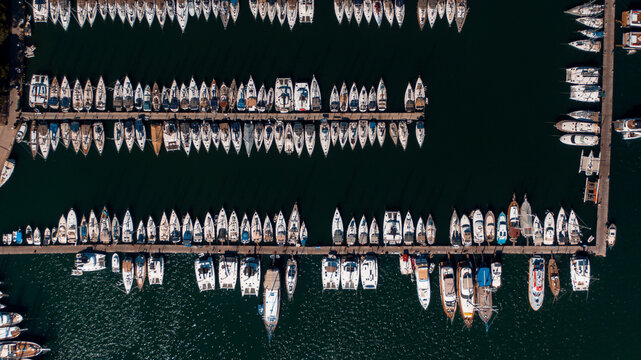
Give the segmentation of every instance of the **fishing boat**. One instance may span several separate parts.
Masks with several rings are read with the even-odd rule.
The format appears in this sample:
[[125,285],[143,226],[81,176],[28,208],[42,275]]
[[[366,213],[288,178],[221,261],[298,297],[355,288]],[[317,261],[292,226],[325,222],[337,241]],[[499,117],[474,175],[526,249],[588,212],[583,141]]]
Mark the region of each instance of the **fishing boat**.
[[26,359],[33,358],[49,351],[49,349],[44,348],[37,344],[32,342],[20,341],[12,341],[8,342],[0,342],[0,356],[4,359],[10,360],[17,359]]
[[460,222],[460,229],[462,237],[462,245],[465,246],[471,246],[473,242],[473,239],[471,223],[469,217],[465,214],[464,213],[461,217]]
[[280,301],[280,291],[281,287],[280,280],[280,271],[276,268],[271,267],[266,271],[263,287],[263,320],[268,333],[268,338],[271,338],[277,325],[279,317]]
[[516,242],[516,241],[520,235],[520,230],[521,228],[519,218],[519,208],[518,204],[515,199],[515,193],[513,196],[511,203],[509,204],[508,219],[509,219],[508,226],[508,231],[509,237],[512,242]]
[[233,290],[236,286],[238,274],[238,260],[236,256],[228,255],[221,255],[219,259],[218,272],[218,277],[220,288],[223,289]]
[[400,211],[386,211],[384,215],[383,228],[383,241],[384,245],[398,245],[402,243],[403,237],[403,232],[402,217]]
[[482,244],[485,240],[484,221],[483,215],[479,209],[475,209],[470,216],[472,223],[473,242],[478,245]]
[[350,256],[345,256],[341,258],[341,288],[344,290],[357,290],[359,282],[360,274],[360,269],[358,263],[354,257]]
[[486,327],[488,326],[494,310],[492,303],[492,297],[493,291],[490,270],[487,266],[482,265],[478,270],[476,276],[475,296],[476,310],[481,320],[485,323]]
[[403,240],[404,244],[410,246],[414,244],[415,238],[415,229],[412,217],[411,218],[411,213],[408,211],[405,217],[403,225]]
[[361,258],[360,265],[360,273],[361,283],[364,290],[376,290],[378,282],[378,265],[376,256],[372,254],[368,254]]
[[429,305],[431,296],[431,292],[429,274],[429,264],[426,256],[422,255],[418,255],[414,260],[414,274],[416,281],[416,285],[419,301],[425,311]]
[[344,230],[342,218],[340,212],[338,208],[336,208],[333,218],[332,223],[332,237],[334,245],[342,245],[344,238]]
[[552,256],[548,263],[548,283],[551,291],[556,301],[561,290],[560,281],[558,267],[556,261]]
[[122,265],[122,279],[126,294],[130,293],[133,283],[135,275],[134,274],[134,266],[132,257],[127,255],[123,258]]
[[[203,256],[196,259],[194,263],[194,267],[196,278],[197,284],[200,292],[212,290],[215,290],[216,277],[215,274],[214,264],[213,260],[211,256]],[[222,283],[221,286],[222,289]]]
[[588,291],[590,283],[590,264],[589,260],[586,256],[574,254],[571,258],[571,265],[570,272],[573,291]]
[[538,311],[542,306],[544,297],[545,275],[545,260],[540,256],[536,255],[530,258],[529,263],[528,299],[531,306],[534,311]]
[[341,282],[341,274],[340,259],[336,255],[330,254],[322,259],[322,278],[323,290],[338,290]]
[[594,146],[598,145],[599,141],[599,136],[590,134],[569,134],[561,136],[560,141],[566,145],[581,146]]
[[260,269],[260,258],[253,256],[247,256],[242,259],[240,263],[240,280],[241,296],[258,296],[260,285],[261,270]]
[[262,232],[263,236],[263,242],[268,243],[272,243],[274,240],[274,231],[270,217],[267,214],[264,221],[263,222],[263,228]]
[[441,300],[443,309],[447,317],[453,322],[457,306],[457,297],[454,270],[449,259],[445,261],[442,261],[439,266],[439,284],[441,295]]
[[357,227],[356,222],[354,217],[352,217],[348,225],[346,237],[347,245],[350,246],[355,245],[357,238]]
[[414,91],[410,83],[408,83],[405,93],[404,98],[404,103],[405,111],[408,112],[413,112],[415,109],[414,95]]
[[251,222],[251,240],[254,244],[258,244],[262,242],[262,227],[260,218],[257,212],[254,212]]
[[147,263],[147,272],[150,285],[162,285],[164,277],[164,256],[161,254],[153,254],[148,257]]

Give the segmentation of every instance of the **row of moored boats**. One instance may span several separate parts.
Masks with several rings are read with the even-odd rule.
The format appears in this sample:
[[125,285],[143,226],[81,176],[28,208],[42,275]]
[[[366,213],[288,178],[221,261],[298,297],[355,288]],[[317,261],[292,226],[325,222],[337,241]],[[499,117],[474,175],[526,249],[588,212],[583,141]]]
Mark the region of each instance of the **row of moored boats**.
[[580,34],[586,37],[586,38],[570,42],[569,45],[577,49],[588,52],[600,52],[602,48],[601,40],[603,37],[603,32],[602,30],[604,22],[603,15],[604,9],[604,5],[600,4],[595,4],[594,1],[590,1],[590,2],[574,7],[564,12],[577,17],[576,21],[588,28],[586,29],[579,30]]
[[[314,75],[311,82],[299,81],[293,82],[291,78],[277,78],[273,88],[261,83],[259,88],[250,75],[247,85],[241,81],[239,86],[234,78],[229,87],[224,82],[219,86],[214,79],[209,84],[203,81],[199,87],[193,76],[188,84],[179,84],[174,80],[169,87],[152,84],[133,84],[126,75],[122,83],[118,79],[113,86],[112,111],[161,112],[159,111],[176,112],[182,111],[222,113],[231,112],[276,112],[280,113],[299,112],[322,112],[322,100],[320,87]],[[65,75],[59,85],[57,77],[53,76],[33,74],[30,82],[28,103],[31,108],[67,111],[105,111],[107,107],[107,87],[101,76],[95,88],[89,78],[83,86],[77,78],[72,86]],[[343,82],[340,89],[334,84],[330,97],[329,106],[330,112],[382,112],[387,110],[387,90],[384,82],[381,78],[377,86],[372,85],[368,91],[364,85],[359,89],[354,81],[350,88]],[[424,85],[419,75],[414,85],[408,83],[404,95],[404,108],[406,112],[424,111],[428,101]]]
[[305,222],[301,220],[297,204],[295,204],[287,221],[282,211],[272,218],[266,214],[263,220],[256,211],[250,218],[247,214],[238,215],[233,209],[230,214],[223,208],[216,214],[207,213],[203,222],[187,213],[180,217],[173,209],[169,215],[164,211],[158,226],[152,216],[140,220],[136,228],[131,212],[127,210],[121,220],[115,214],[112,218],[105,206],[97,216],[92,209],[88,217],[83,214],[79,223],[75,209],[71,209],[65,214],[61,215],[57,226],[45,228],[42,233],[39,228],[28,225],[23,233],[21,228],[3,235],[3,245],[20,245],[25,244],[38,246],[94,243],[111,244],[121,243],[126,244],[141,244],[170,243],[188,246],[192,244],[239,243],[244,245],[266,243],[274,243],[281,246],[305,246],[308,238],[308,232]]
[[[60,23],[64,30],[68,29],[71,18],[76,19],[81,29],[86,22],[92,27],[99,13],[103,21],[120,19],[123,24],[128,23],[132,28],[137,23],[142,23],[145,19],[150,28],[156,19],[162,29],[166,22],[177,22],[184,33],[190,16],[200,20],[201,14],[207,22],[210,17],[221,20],[223,27],[227,28],[230,19],[236,24],[240,11],[240,0],[76,0],[76,5],[74,9],[70,0],[33,0],[33,17],[35,22],[46,22],[50,20],[53,24]],[[276,18],[282,26],[286,21],[291,30],[297,22],[306,23],[312,23],[314,15],[314,0],[248,0],[249,8],[255,20],[259,15],[262,20],[268,19],[272,24]]]
[[[146,123],[141,119],[114,122],[113,139],[118,153],[124,144],[130,153],[135,145],[144,152],[146,142],[150,141],[154,151],[158,156],[163,145],[167,152],[183,149],[188,156],[192,148],[199,152],[203,147],[208,153],[212,146],[216,149],[222,148],[227,154],[232,148],[239,154],[244,143],[248,157],[254,148],[258,153],[264,145],[265,152],[269,152],[273,144],[279,153],[283,152],[288,155],[295,153],[300,157],[305,149],[311,157],[316,146],[316,125],[312,123],[273,121],[240,122],[178,121],[152,122],[149,126],[149,137]],[[28,142],[33,158],[39,154],[46,160],[51,152],[56,150],[61,143],[64,148],[72,147],[76,153],[82,152],[85,156],[89,153],[93,142],[100,155],[104,151],[105,141],[105,128],[102,122],[60,122],[38,123],[32,120],[30,127],[26,121],[21,124],[16,135],[16,143]],[[377,142],[382,148],[388,133],[396,147],[399,143],[405,151],[409,138],[409,129],[406,121],[377,122],[364,120],[356,121],[331,121],[321,120],[318,126],[318,138],[323,152],[326,157],[331,146],[340,145],[342,150],[348,143],[353,151],[358,143],[364,149],[368,143],[372,146]],[[416,121],[415,134],[419,147],[422,147],[425,137],[424,121]]]
[[[27,341],[16,341],[15,339],[19,336],[26,330],[19,326],[25,318],[17,312],[12,312],[6,311],[6,305],[0,303],[0,359],[28,359],[42,354],[50,350],[36,343]],[[0,299],[8,298],[8,294],[0,291]]]

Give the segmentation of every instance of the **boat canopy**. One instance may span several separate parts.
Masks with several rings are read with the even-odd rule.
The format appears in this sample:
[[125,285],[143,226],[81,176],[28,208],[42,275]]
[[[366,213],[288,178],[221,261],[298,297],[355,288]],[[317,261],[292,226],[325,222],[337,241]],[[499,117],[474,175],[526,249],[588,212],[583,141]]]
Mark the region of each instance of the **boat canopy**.
[[477,282],[480,287],[487,287],[491,286],[491,278],[490,269],[487,267],[482,267],[478,269],[477,276]]

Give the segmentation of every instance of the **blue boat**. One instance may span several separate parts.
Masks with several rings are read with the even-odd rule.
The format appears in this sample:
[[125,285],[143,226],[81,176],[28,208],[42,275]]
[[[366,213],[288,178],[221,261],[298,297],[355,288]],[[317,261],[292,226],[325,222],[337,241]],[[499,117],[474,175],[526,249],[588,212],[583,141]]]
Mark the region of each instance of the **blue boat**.
[[22,244],[22,233],[21,229],[18,229],[16,233],[16,236],[15,241],[18,245]]

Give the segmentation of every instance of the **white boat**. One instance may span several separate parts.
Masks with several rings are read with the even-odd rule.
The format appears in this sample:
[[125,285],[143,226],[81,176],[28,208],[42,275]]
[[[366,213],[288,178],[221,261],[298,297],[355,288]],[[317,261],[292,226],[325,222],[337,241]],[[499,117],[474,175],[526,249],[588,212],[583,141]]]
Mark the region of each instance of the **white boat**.
[[180,242],[182,238],[181,225],[180,221],[175,211],[173,209],[170,216],[169,225],[169,240],[173,243],[175,244]]
[[240,280],[241,296],[258,296],[260,285],[261,272],[260,267],[260,257],[248,256],[241,260],[240,267]]
[[543,227],[541,222],[538,216],[534,215],[533,226],[533,241],[535,246],[539,246],[543,244]]
[[475,305],[473,270],[468,259],[463,261],[459,262],[457,269],[457,287],[460,312],[467,327],[470,328],[474,317]]
[[170,240],[170,230],[169,221],[165,212],[163,212],[159,226],[158,231],[158,241],[161,243],[168,243]]
[[144,124],[141,119],[137,119],[134,124],[135,137],[136,143],[138,147],[141,151],[144,151],[144,149],[147,137],[146,136],[146,129]]
[[60,219],[58,224],[57,233],[57,239],[60,244],[66,244],[67,242],[66,220],[66,219],[63,213]]
[[228,221],[226,213],[223,207],[216,218],[216,239],[221,243],[225,243],[228,239],[228,235],[227,231],[228,225]]
[[426,233],[425,224],[421,216],[419,218],[416,224],[416,242],[419,244],[424,246],[426,243]]
[[309,84],[305,82],[297,82],[295,85],[295,92],[294,90],[295,95],[294,100],[295,106],[295,110],[299,112],[303,112],[310,111],[311,106],[310,91]]
[[275,220],[275,231],[276,241],[277,245],[282,246],[286,244],[287,240],[287,226],[284,215],[283,214],[281,210]]
[[484,227],[485,239],[488,243],[492,243],[494,240],[496,236],[496,223],[494,214],[492,211],[488,211],[485,216],[484,223]]
[[334,9],[335,15],[337,19],[339,24],[342,22],[344,13],[344,1],[342,0],[334,0]]
[[286,287],[289,301],[292,301],[295,290],[296,289],[298,273],[298,267],[297,262],[292,256],[287,260],[285,273],[286,277]]
[[12,159],[8,159],[3,165],[3,167],[0,174],[0,187],[1,187],[8,181],[12,174],[15,168],[15,161]]
[[583,40],[578,40],[567,43],[571,46],[577,49],[588,52],[600,52],[602,47],[601,41],[593,39],[581,39]]
[[357,238],[358,232],[356,222],[354,217],[353,216],[348,224],[346,236],[347,245],[350,246],[355,245]]
[[590,263],[587,257],[577,255],[573,255],[571,259],[571,266],[570,271],[571,275],[571,279],[573,291],[588,291],[590,283]]
[[393,0],[383,0],[384,15],[391,27],[392,25],[393,27],[395,8],[394,10],[395,5]]
[[238,259],[234,256],[228,256],[222,255],[219,259],[218,271],[219,285],[221,289],[227,289],[231,290],[235,289],[237,281],[238,273]]
[[595,135],[587,134],[569,134],[561,136],[560,141],[566,145],[581,146],[594,146],[598,145],[599,141],[599,136]]
[[327,157],[331,141],[330,134],[330,128],[329,124],[326,119],[322,119],[319,128],[319,135],[321,147],[325,156],[326,157]]
[[274,240],[274,231],[270,217],[267,214],[264,221],[263,222],[263,228],[262,232],[263,236],[263,241],[266,243],[272,243]]
[[111,263],[111,268],[112,272],[116,273],[120,272],[120,257],[118,253],[114,253],[112,254]]
[[193,241],[194,231],[193,223],[189,214],[190,213],[186,213],[183,218],[182,221],[182,241],[184,246],[191,246],[191,242]]
[[384,143],[386,135],[386,127],[385,123],[381,121],[377,123],[376,128],[376,136],[380,147],[382,147]]
[[544,219],[543,234],[543,245],[553,245],[554,243],[555,229],[554,214],[548,210]]
[[470,215],[472,224],[473,242],[478,245],[482,244],[485,240],[484,221],[483,215],[480,210],[477,209]]
[[[212,290],[215,290],[216,284],[216,278],[214,264],[213,260],[211,256],[204,256],[195,260],[194,265],[195,272],[197,284],[200,292]],[[222,282],[221,287],[222,289]]]
[[342,245],[344,238],[344,226],[340,212],[337,207],[333,216],[332,225],[332,240],[334,245]]
[[530,258],[529,263],[528,299],[531,306],[534,311],[538,311],[541,307],[543,303],[545,290],[545,260],[540,256],[536,255]]
[[296,246],[300,245],[300,215],[298,211],[297,203],[294,204],[288,223],[287,239],[288,245],[296,245]]
[[242,131],[238,122],[235,121],[231,123],[230,136],[231,134],[231,142],[237,154],[239,154],[242,146]]
[[386,211],[384,216],[383,227],[383,245],[400,245],[403,240],[403,232],[402,217],[400,211]]
[[134,278],[134,267],[133,260],[131,256],[128,255],[123,258],[122,263],[122,279],[126,294],[130,293],[133,284]]
[[[566,120],[562,120],[555,124],[555,127],[560,131],[567,133],[576,133],[599,134],[600,132],[600,125],[597,123],[586,122],[580,121]],[[616,122],[615,124],[615,130],[616,128]]]
[[439,284],[441,296],[442,307],[448,318],[452,321],[455,315],[457,307],[456,281],[455,280],[454,269],[449,261],[444,261],[440,263],[439,270]]
[[376,255],[366,255],[360,259],[360,277],[363,290],[376,290],[378,282],[378,265]]
[[263,312],[262,317],[270,339],[274,332],[278,322],[280,305],[280,291],[281,287],[280,280],[280,271],[276,268],[270,268],[266,271],[263,287]]
[[422,80],[419,75],[415,85],[413,94],[414,98],[414,107],[416,111],[420,112],[424,111],[425,107],[427,103],[427,98],[425,94],[425,89]]
[[571,245],[578,245],[581,241],[581,232],[579,223],[575,212],[572,209],[568,218],[568,225],[569,241]]
[[106,269],[106,255],[101,253],[97,253],[92,251],[83,251],[76,254],[76,258],[74,264],[74,270],[82,272],[89,272],[100,271]]
[[409,132],[408,128],[407,123],[405,120],[401,120],[398,124],[398,136],[403,150],[407,149],[408,140],[409,136]]
[[165,1],[160,0],[155,2],[155,10],[156,16],[160,25],[161,29],[164,28],[165,20],[166,22],[167,12],[167,5]]
[[400,28],[402,26],[404,20],[405,10],[405,0],[395,0],[394,10],[395,16],[395,18]]
[[150,216],[149,215],[146,226],[147,242],[151,244],[155,243],[157,239],[157,230],[156,225],[152,217]]
[[353,3],[353,12],[357,25],[360,25],[362,19],[363,13],[363,0],[354,0]]
[[249,244],[251,241],[251,228],[249,220],[246,214],[243,214],[242,221],[241,219],[240,226],[240,233],[239,237],[242,244]]
[[343,290],[357,290],[359,283],[360,273],[360,269],[356,259],[348,256],[341,258],[341,286]]
[[257,212],[254,212],[254,213],[251,220],[251,242],[255,244],[258,244],[262,242],[262,227],[260,218]]
[[405,217],[403,224],[403,241],[405,245],[410,246],[414,244],[415,240],[415,228],[412,217],[411,218],[411,213],[408,211]]
[[592,1],[586,3],[576,6],[570,9],[565,11],[566,14],[577,16],[597,16],[604,12],[604,5],[600,4],[596,4]]
[[314,13],[314,0],[299,0],[299,6],[298,8],[299,12],[298,16],[301,23],[313,23]]
[[104,127],[102,123],[103,122],[95,122],[93,125],[93,135],[94,143],[99,153],[101,156],[104,149],[105,140]]
[[182,32],[184,33],[187,23],[189,15],[188,12],[187,1],[185,0],[177,0],[176,3],[176,8],[175,15],[177,19]]
[[469,10],[467,6],[467,0],[456,0],[456,23],[459,34],[461,32],[467,16]]
[[367,245],[368,239],[368,226],[367,221],[365,215],[363,215],[359,223],[358,228],[358,243],[361,245]]
[[586,85],[593,85],[599,83],[599,69],[595,67],[580,66],[582,67],[572,67],[566,69],[566,82],[571,84]]
[[408,82],[405,93],[404,98],[404,103],[405,111],[408,112],[413,112],[415,109],[414,95],[414,91],[410,83]]
[[232,211],[229,218],[228,233],[228,240],[233,243],[234,243],[238,242],[239,238],[239,221],[235,211]]
[[288,0],[287,3],[287,20],[290,30],[292,30],[296,22],[298,14],[298,0]]
[[144,244],[146,241],[146,228],[144,223],[143,220],[140,220],[136,231],[136,238],[135,243],[138,244]]
[[322,259],[322,276],[323,290],[338,290],[341,283],[341,272],[340,259],[334,255],[330,254]]
[[147,263],[147,272],[150,285],[162,285],[164,277],[164,256],[161,254],[153,254],[149,256]]
[[430,282],[429,275],[429,264],[427,259],[424,255],[420,255],[415,258],[414,263],[414,274],[416,281],[416,285],[419,302],[425,311],[429,305],[431,296]]

